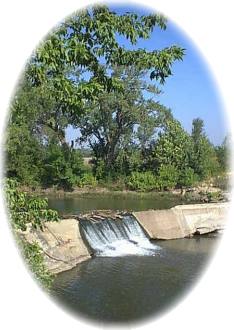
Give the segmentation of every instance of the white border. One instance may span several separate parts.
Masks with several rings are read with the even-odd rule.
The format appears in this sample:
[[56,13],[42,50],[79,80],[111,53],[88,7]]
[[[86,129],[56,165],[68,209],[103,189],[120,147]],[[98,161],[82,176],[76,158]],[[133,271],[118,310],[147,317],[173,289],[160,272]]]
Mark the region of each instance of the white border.
[[[150,5],[168,16],[184,30],[196,43],[209,63],[218,85],[226,108],[228,121],[233,131],[233,104],[234,99],[233,82],[234,73],[233,64],[233,37],[234,25],[232,5],[232,0],[215,1],[207,0],[158,0],[156,4],[152,1],[142,1],[131,2],[133,4]],[[60,20],[82,6],[91,2],[70,0],[62,1],[43,0],[37,1],[24,0],[18,1],[8,0],[1,2],[0,37],[1,49],[0,53],[1,119],[1,136],[3,136],[7,107],[17,79],[27,59],[33,49],[47,32]],[[93,328],[94,325],[86,323],[81,319],[74,318],[50,301],[39,289],[26,271],[13,242],[6,219],[3,200],[1,198],[0,244],[1,262],[0,301],[2,302],[0,323],[3,329],[17,329],[34,330],[46,328],[75,330],[80,326],[85,329]],[[161,318],[139,325],[139,327],[155,327],[155,325],[160,329],[178,328],[191,330],[200,328],[223,329],[227,330],[233,328],[233,304],[232,299],[234,291],[233,250],[233,221],[230,213],[228,229],[215,257],[199,283],[187,297],[177,306]]]

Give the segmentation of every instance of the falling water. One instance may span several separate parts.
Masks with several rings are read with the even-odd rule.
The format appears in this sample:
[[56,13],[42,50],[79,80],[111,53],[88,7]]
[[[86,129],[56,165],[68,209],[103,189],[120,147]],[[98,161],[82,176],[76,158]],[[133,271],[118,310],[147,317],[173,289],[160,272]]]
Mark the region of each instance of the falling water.
[[96,255],[101,256],[112,256],[135,255],[155,255],[160,248],[152,244],[149,239],[143,231],[136,219],[130,215],[125,215],[121,220],[117,219],[118,220],[106,219],[101,221],[95,222],[88,220],[80,220],[81,230],[90,246]]

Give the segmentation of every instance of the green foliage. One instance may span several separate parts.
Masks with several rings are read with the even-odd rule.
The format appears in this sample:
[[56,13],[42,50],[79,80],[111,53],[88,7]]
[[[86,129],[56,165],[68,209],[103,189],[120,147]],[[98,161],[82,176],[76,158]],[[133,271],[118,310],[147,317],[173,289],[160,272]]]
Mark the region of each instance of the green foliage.
[[178,183],[181,187],[191,187],[198,181],[198,177],[195,173],[193,169],[190,167],[188,167],[183,169],[179,172],[179,176]]
[[48,145],[52,143],[57,144],[58,148],[63,149],[66,144],[64,137],[65,135],[64,131],[67,124],[67,118],[63,115],[62,106],[56,100],[52,93],[49,85],[42,85],[35,87],[31,86],[29,82],[24,79],[22,79],[12,103],[11,108],[11,114],[7,130],[6,149],[6,173],[8,177],[16,177],[20,183],[34,187],[42,184],[43,179],[46,175],[44,165],[46,161]]
[[152,169],[156,171],[163,165],[171,165],[179,169],[183,168],[188,166],[190,162],[191,148],[192,144],[191,139],[188,133],[184,130],[179,122],[175,120],[170,118],[165,124],[164,130],[160,132],[155,144],[152,149],[152,154],[151,152],[150,158]]
[[[137,137],[145,148],[157,124],[152,116],[153,112],[159,112],[160,105],[150,100],[143,105],[141,88],[157,95],[160,91],[153,85],[142,81],[143,76],[163,84],[168,76],[172,75],[172,65],[177,60],[182,60],[185,51],[180,47],[173,46],[158,50],[149,51],[135,47],[131,51],[116,40],[118,34],[136,46],[139,39],[149,39],[154,28],[166,29],[166,19],[160,14],[141,16],[134,13],[117,14],[104,5],[77,12],[59,25],[38,47],[29,61],[11,106],[11,114],[7,142],[7,159],[6,168],[8,177],[15,177],[23,184],[33,186],[55,186],[70,190],[76,185],[85,181],[81,160],[74,148],[75,141],[69,146],[65,138],[65,130],[70,125],[74,128],[80,127],[83,141],[90,143],[96,159],[94,171],[97,178],[117,176],[116,162],[121,149],[129,149],[135,136],[135,126],[141,124],[145,129],[140,128]],[[129,172],[139,169],[139,159],[134,160],[135,153],[123,158],[122,169]]]
[[152,172],[148,171],[146,172],[132,172],[130,176],[126,178],[126,184],[129,189],[139,191],[143,191],[141,192],[155,190],[159,187],[158,184],[156,177],[154,176]]
[[171,189],[175,188],[176,185],[178,181],[179,175],[177,168],[173,165],[169,164],[167,165],[161,165],[159,169],[158,176],[158,184],[161,190]]
[[219,165],[221,174],[222,173],[224,173],[228,171],[230,164],[230,146],[231,146],[230,142],[230,137],[225,137],[225,138],[222,144],[221,145],[216,147],[215,150],[216,155]]
[[[55,187],[70,191],[75,187],[94,186],[99,183],[115,187],[125,187],[125,181],[129,188],[141,191],[159,189],[170,189],[177,186],[186,187],[193,185],[196,181],[205,179],[227,171],[228,155],[226,143],[215,148],[205,134],[203,121],[199,118],[194,119],[191,136],[186,132],[178,121],[174,119],[171,111],[159,103],[158,98],[161,92],[159,88],[172,73],[172,67],[175,61],[183,59],[184,49],[175,45],[150,51],[138,48],[138,39],[149,39],[155,27],[166,30],[166,19],[160,14],[145,15],[141,16],[134,13],[117,14],[105,6],[97,6],[75,13],[51,32],[35,51],[29,61],[12,103],[6,142],[6,176],[12,178],[16,178],[21,184],[33,187]],[[67,128],[79,129],[80,137],[68,143],[66,137]],[[88,168],[84,167],[83,156],[92,156],[93,164]],[[135,47],[130,47],[118,42],[119,36]],[[24,220],[18,216],[19,227],[24,225]],[[34,223],[40,222],[34,214]],[[44,204],[38,204],[38,208],[45,208]],[[21,199],[27,198],[22,195]]]
[[98,181],[104,179],[105,177],[106,179],[107,173],[105,170],[105,164],[103,160],[101,159],[95,159],[94,165],[94,169],[95,177],[96,177]]
[[218,191],[216,192],[208,192],[207,195],[208,202],[218,202],[223,201],[223,197],[224,199],[222,192]]
[[192,136],[193,144],[193,151],[192,155],[191,166],[195,172],[198,176],[200,180],[203,180],[217,174],[219,170],[219,165],[217,157],[215,151],[215,149],[206,136],[204,132],[204,122],[198,118],[193,120]]
[[9,214],[10,218],[13,228],[19,229],[25,232],[27,224],[31,224],[34,228],[38,228],[43,229],[43,222],[48,221],[57,221],[59,220],[57,212],[48,208],[48,204],[46,199],[43,199],[29,196],[28,194],[19,190],[18,185],[16,181],[11,179],[7,179],[5,185],[6,202],[9,209]]
[[12,179],[7,179],[5,185],[5,192],[6,200],[9,211],[9,216],[12,226],[15,231],[17,241],[25,259],[30,269],[43,287],[48,288],[51,284],[54,276],[46,269],[41,248],[35,243],[26,242],[17,232],[18,230],[26,231],[28,223],[34,228],[39,228],[43,231],[43,223],[46,221],[57,221],[59,220],[57,212],[48,208],[47,200],[35,197],[30,197],[27,193],[19,191],[18,183]]
[[114,170],[114,175],[112,176],[115,176],[117,180],[122,176],[128,176],[133,172],[140,172],[143,168],[143,162],[142,153],[140,149],[140,148],[133,144],[130,144],[124,148],[119,150],[118,156],[113,166]]
[[41,249],[37,243],[29,243],[23,240],[22,240],[18,242],[22,252],[22,253],[30,269],[35,277],[44,288],[47,289],[50,287],[53,281],[54,277],[54,275],[48,271],[46,267],[45,267],[43,255]]
[[[105,91],[122,90],[122,83],[115,77],[110,77],[107,72],[103,67],[103,62],[108,65],[129,66],[134,65],[140,69],[149,71],[150,78],[158,81],[164,83],[166,78],[172,74],[172,65],[175,60],[182,60],[185,51],[182,48],[175,46],[168,47],[161,50],[155,50],[148,52],[144,49],[140,49],[130,50],[118,43],[117,38],[117,34],[128,40],[132,45],[136,45],[139,38],[149,39],[154,27],[160,27],[163,31],[166,27],[166,20],[162,15],[156,14],[145,16],[139,16],[134,13],[127,13],[120,15],[112,11],[106,6],[98,6],[78,12],[59,25],[56,30],[51,33],[35,52],[27,68],[27,74],[30,80],[36,85],[46,82],[51,81],[58,91],[57,97],[66,107],[67,111],[73,112],[76,115],[80,115],[83,104],[83,100],[94,99]],[[84,72],[89,72],[90,79],[84,79]]]
[[67,190],[71,190],[73,186],[77,184],[83,172],[83,160],[81,156],[79,151],[74,149],[70,149],[67,145],[60,145],[52,141],[46,148],[46,156],[44,162],[44,175],[43,179],[44,185],[51,185],[63,188]]
[[88,142],[92,150],[95,157],[98,161],[98,167],[103,162],[103,168],[102,172],[107,176],[119,172],[120,168],[128,172],[138,170],[140,152],[134,146],[135,140],[138,139],[141,145],[141,149],[145,149],[156,130],[162,124],[162,120],[165,116],[167,109],[152,99],[146,99],[144,96],[144,91],[149,91],[158,94],[158,90],[153,89],[151,85],[147,84],[143,77],[143,73],[134,67],[128,68],[113,68],[113,76],[118,77],[124,86],[124,90],[120,92],[105,92],[94,102],[87,103],[87,111],[80,118],[79,123],[81,134],[80,142]]
[[13,177],[17,177],[19,181],[23,184],[33,186],[37,186],[40,184],[41,170],[43,166],[42,160],[43,156],[43,151],[40,145],[36,139],[31,135],[27,127],[24,123],[16,125],[12,125],[8,128],[6,146],[6,172],[7,176]]
[[78,179],[77,183],[78,187],[95,187],[97,185],[97,181],[93,174],[89,172],[85,172],[87,173],[83,173],[81,177]]

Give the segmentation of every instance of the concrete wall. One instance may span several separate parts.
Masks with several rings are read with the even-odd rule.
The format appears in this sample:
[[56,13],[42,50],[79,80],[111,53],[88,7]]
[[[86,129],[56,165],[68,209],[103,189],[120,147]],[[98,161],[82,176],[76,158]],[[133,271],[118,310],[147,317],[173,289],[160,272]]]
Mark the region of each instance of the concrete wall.
[[24,237],[29,243],[37,242],[42,249],[43,250],[45,263],[48,269],[53,273],[58,273],[70,269],[74,267],[79,263],[91,257],[89,252],[81,237],[79,229],[78,221],[74,219],[66,219],[59,222],[49,222],[45,223],[45,227],[44,231],[38,230],[28,227],[27,232],[20,232],[20,235]]
[[168,210],[153,210],[133,213],[137,220],[152,239],[173,239],[187,237],[191,236],[196,233],[203,234],[222,229],[224,228],[226,218],[228,210],[228,203],[215,203],[213,204],[203,204],[183,205],[179,205]]

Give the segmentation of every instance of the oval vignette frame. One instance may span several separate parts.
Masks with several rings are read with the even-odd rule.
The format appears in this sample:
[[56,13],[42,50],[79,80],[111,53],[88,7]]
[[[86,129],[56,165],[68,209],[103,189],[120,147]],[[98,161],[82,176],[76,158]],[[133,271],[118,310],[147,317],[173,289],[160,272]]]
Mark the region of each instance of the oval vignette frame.
[[[183,297],[183,305],[185,303],[185,299]],[[167,316],[168,312],[167,312],[165,316]],[[154,8],[153,5],[152,8]],[[225,236],[227,235],[226,233]],[[203,276],[205,275],[204,273]],[[165,12],[166,14],[166,11]],[[223,245],[223,244],[222,243],[222,245]],[[220,248],[219,247],[219,249],[220,249]],[[26,285],[27,287],[27,284]],[[200,285],[200,284],[199,283],[199,285]],[[186,300],[187,300],[187,299],[186,298]],[[176,311],[175,310],[175,312],[176,312]]]

